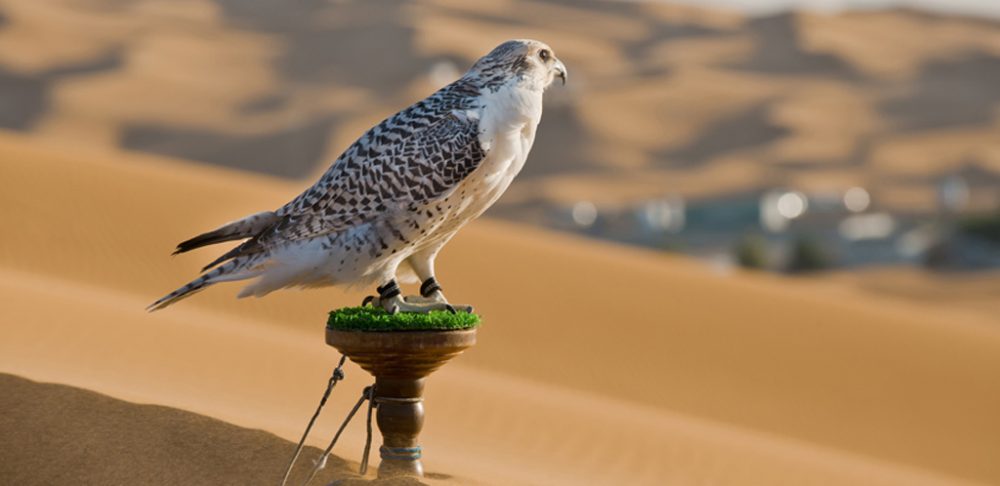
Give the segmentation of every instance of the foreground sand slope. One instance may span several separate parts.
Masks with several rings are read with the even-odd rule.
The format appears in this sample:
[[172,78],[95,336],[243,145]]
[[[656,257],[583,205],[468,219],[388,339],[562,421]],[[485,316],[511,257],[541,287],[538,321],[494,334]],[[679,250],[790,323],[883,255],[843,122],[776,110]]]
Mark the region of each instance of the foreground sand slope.
[[[277,482],[295,446],[267,432],[247,430],[191,413],[160,406],[130,404],[91,392],[60,385],[37,383],[10,375],[0,374],[0,410],[4,411],[0,418],[0,475],[5,484],[28,485],[81,484],[141,484],[240,485]],[[317,483],[324,484],[334,479],[352,476],[358,466],[333,457],[317,477]],[[311,447],[303,450],[303,463],[312,464],[322,451]],[[308,470],[302,468],[291,477],[294,485],[302,482]]]
[[[453,300],[473,302],[487,319],[478,347],[435,376],[428,390],[427,461],[429,469],[492,483],[662,482],[729,484],[908,484],[1000,481],[995,451],[1000,450],[1000,385],[1000,332],[986,319],[950,311],[919,309],[820,284],[746,275],[719,276],[692,262],[482,220],[460,235],[442,256],[440,276]],[[167,258],[173,242],[243,214],[281,204],[300,188],[243,174],[137,156],[62,154],[5,136],[0,139],[0,206],[7,231],[0,247],[0,286],[7,302],[0,310],[0,371],[80,386],[126,399],[174,406],[295,439],[315,402],[336,355],[321,342],[323,313],[332,307],[356,302],[360,295],[333,291],[285,292],[263,300],[234,301],[235,286],[215,288],[162,313],[145,315],[142,306],[187,279],[216,253]],[[336,394],[330,418],[321,427],[324,438],[367,379],[352,367],[349,382]],[[342,453],[357,458],[361,428],[354,428]]]

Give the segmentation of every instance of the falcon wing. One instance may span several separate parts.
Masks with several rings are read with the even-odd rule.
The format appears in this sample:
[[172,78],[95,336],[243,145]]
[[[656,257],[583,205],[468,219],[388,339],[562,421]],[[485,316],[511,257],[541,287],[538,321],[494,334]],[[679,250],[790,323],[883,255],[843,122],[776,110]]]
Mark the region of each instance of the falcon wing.
[[429,125],[395,142],[360,148],[358,155],[366,159],[354,164],[346,160],[335,178],[326,187],[326,191],[303,211],[293,213],[281,227],[281,238],[287,240],[306,239],[341,230],[375,220],[388,210],[431,202],[446,196],[466,177],[477,168],[487,154],[479,142],[478,120],[461,111],[454,111],[445,114]]
[[318,183],[277,212],[281,219],[204,268],[208,269],[229,259],[265,250],[284,242],[308,239],[343,230],[376,220],[387,211],[435,201],[449,195],[455,187],[479,166],[487,153],[480,143],[478,119],[462,109],[441,114],[429,123],[425,117],[411,120],[411,124],[425,123],[417,130],[400,128],[407,125],[394,117],[374,128],[352,146]]

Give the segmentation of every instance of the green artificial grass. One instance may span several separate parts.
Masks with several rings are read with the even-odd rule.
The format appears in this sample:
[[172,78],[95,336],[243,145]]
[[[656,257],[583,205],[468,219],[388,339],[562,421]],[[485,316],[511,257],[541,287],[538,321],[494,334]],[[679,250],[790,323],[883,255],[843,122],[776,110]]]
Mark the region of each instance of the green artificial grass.
[[456,315],[446,311],[432,311],[428,313],[416,313],[402,312],[395,314],[390,314],[383,309],[369,306],[344,308],[330,312],[327,325],[330,329],[346,331],[413,331],[436,330],[459,330],[477,327],[480,323],[480,317],[476,314],[459,311]]

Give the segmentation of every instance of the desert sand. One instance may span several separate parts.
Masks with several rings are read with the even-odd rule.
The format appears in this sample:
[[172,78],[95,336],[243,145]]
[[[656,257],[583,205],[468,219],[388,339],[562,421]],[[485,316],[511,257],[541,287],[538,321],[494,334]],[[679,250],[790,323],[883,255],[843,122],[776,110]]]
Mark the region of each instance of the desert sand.
[[[473,303],[486,320],[477,346],[431,377],[427,390],[427,420],[423,435],[428,482],[468,484],[962,484],[1000,482],[1000,415],[1000,331],[993,316],[959,307],[914,305],[906,299],[873,297],[857,285],[718,271],[696,262],[483,219],[460,234],[439,259],[439,277],[453,301]],[[338,354],[322,342],[325,312],[358,302],[363,294],[332,290],[286,291],[259,300],[234,300],[237,285],[217,286],[162,312],[147,315],[143,306],[192,276],[216,251],[169,257],[174,242],[246,213],[277,206],[300,191],[304,184],[132,153],[80,149],[74,152],[27,137],[0,135],[0,211],[6,229],[0,248],[0,372],[40,382],[64,384],[105,395],[3,377],[3,406],[19,418],[0,421],[6,444],[0,450],[0,479],[40,485],[76,473],[81,478],[143,478],[164,468],[157,456],[182,462],[178,474],[222,476],[273,485],[321,392]],[[322,447],[370,377],[350,365],[310,443]],[[165,453],[131,462],[135,469],[83,469],[80,461],[101,463],[151,448]],[[334,453],[353,462],[360,458],[364,426],[354,422]],[[230,458],[209,469],[205,457],[224,457],[235,447],[254,465],[242,468]],[[72,455],[59,451],[59,435],[78,447]],[[187,442],[182,455],[168,453],[178,447],[165,437]],[[338,461],[330,477],[350,474]],[[117,447],[101,438],[121,438]]]
[[[222,249],[169,257],[175,243],[221,223],[287,201],[363,130],[442,84],[433,71],[459,70],[503,39],[528,36],[548,40],[571,68],[571,84],[552,93],[530,164],[500,205],[566,205],[584,199],[612,206],[672,193],[698,199],[780,185],[823,192],[864,184],[882,209],[930,212],[936,204],[935,181],[959,172],[973,181],[975,207],[995,207],[1000,166],[996,84],[1000,76],[1000,23],[898,9],[831,15],[798,12],[751,20],[730,12],[656,3],[535,1],[313,2],[289,12],[278,2],[55,0],[43,2],[0,0],[0,106],[0,193],[0,484],[85,483],[275,484],[338,356],[321,339],[326,311],[360,302],[361,291],[285,291],[261,300],[235,300],[238,285],[218,286],[157,315],[144,313],[144,306],[192,277]],[[818,279],[790,279],[708,267],[698,262],[485,219],[460,234],[439,260],[440,278],[453,301],[473,303],[485,319],[479,345],[433,376],[427,389],[426,482],[448,484],[1000,484],[1000,317],[995,274],[943,277],[912,270],[882,269]],[[370,377],[351,365],[309,444],[322,447]],[[323,480],[351,477],[362,452],[363,426],[354,423]]]
[[[0,470],[5,484],[220,484],[235,485],[259,483],[283,470],[293,446],[272,434],[244,429],[192,413],[155,405],[135,405],[92,392],[62,385],[42,384],[0,373],[0,407],[4,412],[0,419],[0,432],[4,438],[0,445],[0,455],[4,460]],[[358,467],[333,457],[318,477],[317,482],[348,476]],[[308,447],[303,454],[303,460],[308,463],[317,459],[322,450]],[[296,485],[306,478],[298,469],[292,479]],[[51,458],[56,454],[62,457],[56,463]]]
[[[810,191],[842,191],[857,184],[869,189],[878,208],[906,212],[932,212],[937,205],[936,184],[947,175],[962,174],[974,184],[995,186],[1000,178],[1000,124],[996,111],[1000,78],[1000,23],[996,21],[895,9],[843,13],[789,12],[751,19],[733,12],[655,2],[509,0],[482,2],[456,0],[308,3],[289,10],[280,0],[241,2],[205,0],[120,2],[116,0],[0,0],[0,83],[4,86],[0,127],[41,136],[70,148],[123,148],[300,179],[313,177],[369,126],[450,81],[488,50],[508,38],[533,37],[548,41],[570,69],[572,82],[551,92],[532,157],[519,182],[500,203],[508,216],[531,222],[531,215],[515,212],[522,202],[557,208],[586,199],[602,205],[634,203],[671,194],[695,200],[780,186]],[[976,187],[970,202],[974,209],[992,209],[1000,202],[995,191]]]

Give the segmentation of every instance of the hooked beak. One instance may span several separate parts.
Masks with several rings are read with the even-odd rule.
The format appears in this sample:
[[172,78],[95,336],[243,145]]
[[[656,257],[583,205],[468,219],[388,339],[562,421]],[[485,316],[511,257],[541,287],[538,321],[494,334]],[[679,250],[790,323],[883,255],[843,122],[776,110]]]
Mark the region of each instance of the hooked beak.
[[554,67],[556,74],[562,81],[562,85],[565,86],[568,75],[567,69],[561,61],[556,60]]

